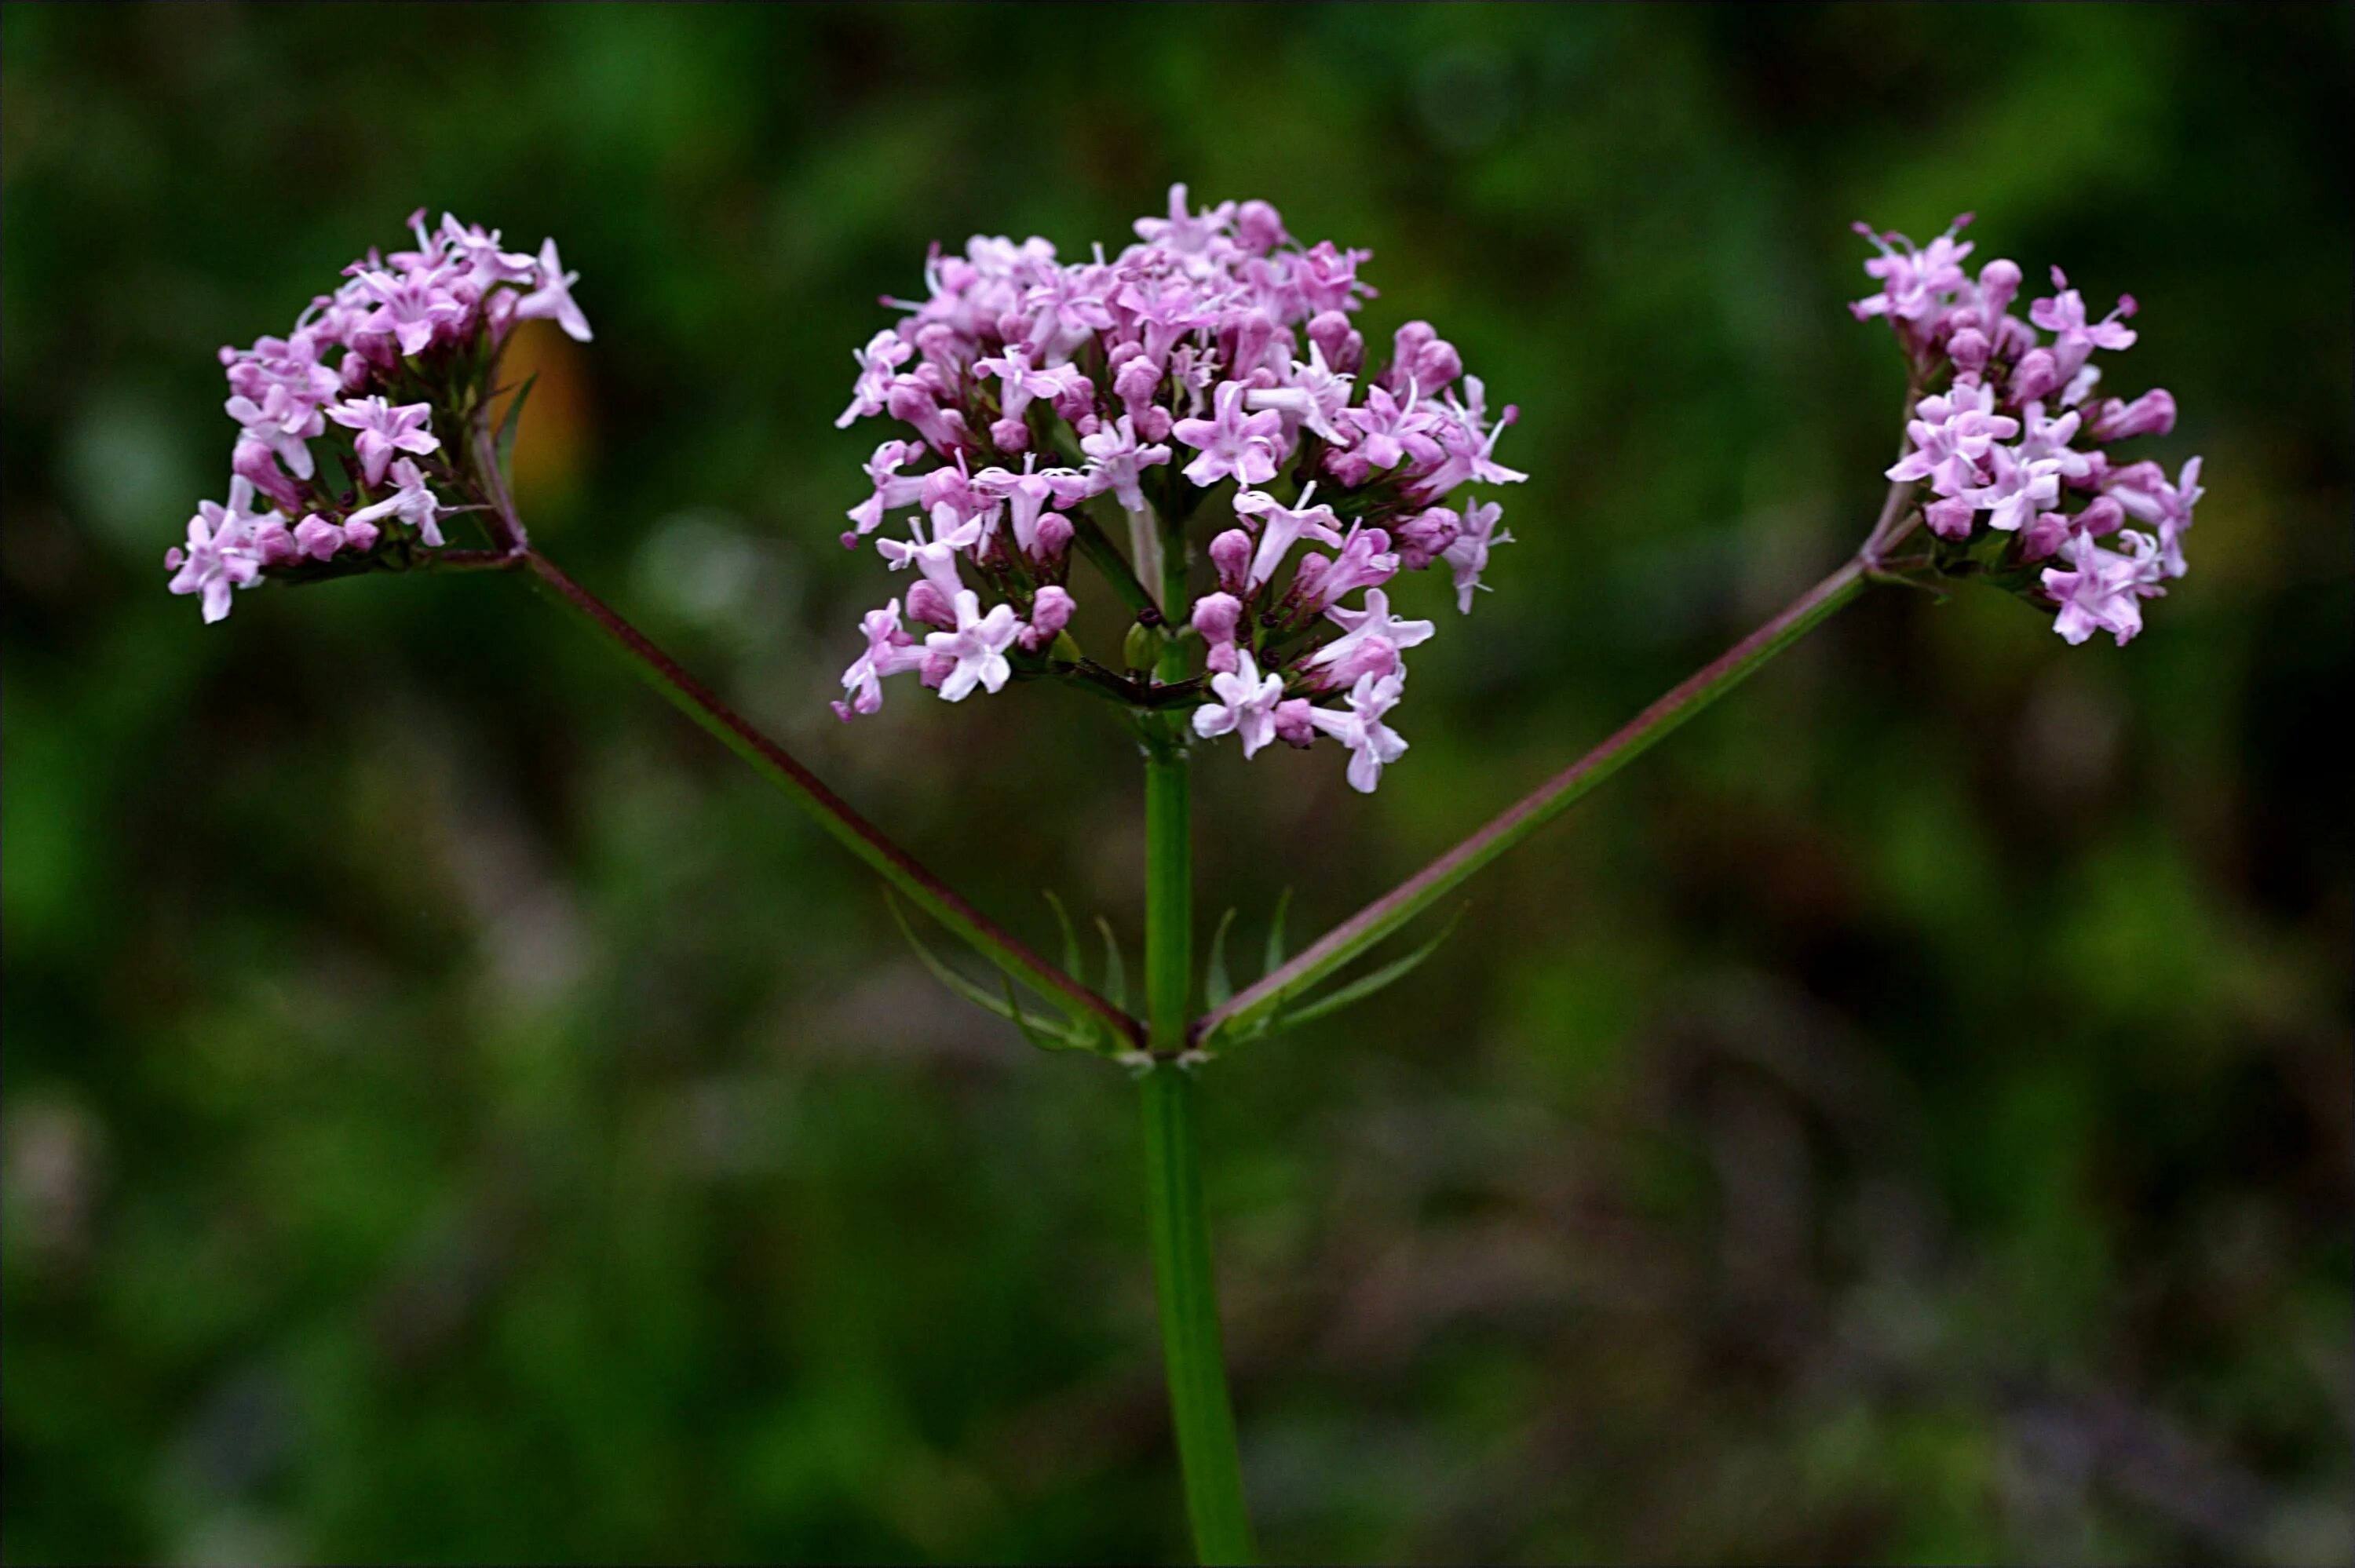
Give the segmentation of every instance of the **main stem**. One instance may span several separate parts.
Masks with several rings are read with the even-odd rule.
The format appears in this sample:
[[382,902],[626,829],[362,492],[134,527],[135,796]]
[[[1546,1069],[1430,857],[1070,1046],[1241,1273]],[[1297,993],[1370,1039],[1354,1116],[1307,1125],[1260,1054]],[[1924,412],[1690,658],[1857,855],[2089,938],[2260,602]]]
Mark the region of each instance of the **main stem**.
[[[1182,715],[1149,714],[1142,717],[1146,741],[1146,815],[1147,853],[1146,950],[1146,1018],[1151,1065],[1140,1082],[1150,1234],[1172,1419],[1196,1554],[1203,1564],[1252,1562],[1253,1551],[1222,1350],[1209,1234],[1199,1168],[1196,1079],[1178,1058],[1187,1047],[1192,968],[1192,871],[1189,779]],[[1182,605],[1185,577],[1182,539],[1167,559],[1161,587],[1165,605]],[[1163,680],[1183,678],[1185,652],[1172,646],[1161,660]]]

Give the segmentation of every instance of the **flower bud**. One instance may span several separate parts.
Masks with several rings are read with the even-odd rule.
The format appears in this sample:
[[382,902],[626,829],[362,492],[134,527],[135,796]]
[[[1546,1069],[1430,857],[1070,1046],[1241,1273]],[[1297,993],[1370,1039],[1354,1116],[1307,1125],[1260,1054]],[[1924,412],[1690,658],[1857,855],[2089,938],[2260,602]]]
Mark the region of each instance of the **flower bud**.
[[2028,561],[2041,560],[2053,556],[2069,537],[2072,521],[2066,514],[2057,512],[2047,512],[2041,514],[2019,534],[2019,546],[2022,559]]
[[2170,432],[2176,421],[2176,404],[2170,393],[2162,388],[2149,391],[2129,404],[2116,398],[2105,399],[2091,422],[2090,435],[2094,440],[2106,442],[2146,434],[2164,435]]
[[1239,243],[1252,254],[1263,255],[1288,240],[1278,209],[1263,200],[1252,199],[1242,202],[1236,214],[1236,233]]
[[1244,591],[1255,545],[1250,534],[1238,528],[1225,531],[1214,537],[1209,546],[1209,555],[1216,570],[1220,588],[1232,595]]
[[1960,374],[1976,376],[1983,372],[1991,353],[1991,346],[1986,335],[1975,327],[1966,327],[1955,333],[1948,342],[1947,353]]
[[2102,495],[2090,502],[2076,518],[2076,527],[2090,537],[2101,537],[2116,531],[2126,521],[2126,512],[2122,503],[2114,496]]
[[1156,664],[1165,641],[1160,629],[1139,622],[1131,626],[1124,642],[1124,658],[1128,668],[1134,670],[1152,670]]
[[1310,340],[1320,351],[1328,368],[1338,374],[1354,374],[1363,364],[1363,338],[1350,326],[1348,316],[1337,310],[1327,310],[1316,315],[1307,323],[1306,332]]
[[1419,391],[1426,395],[1433,394],[1450,385],[1463,373],[1461,356],[1452,344],[1444,340],[1435,339],[1423,348],[1416,362],[1415,384]]
[[1971,503],[1959,497],[1947,497],[1932,502],[1924,510],[1925,522],[1933,533],[1945,539],[1960,540],[1968,536],[1977,509]]
[[1394,334],[1392,359],[1378,379],[1379,383],[1400,396],[1405,396],[1408,381],[1416,375],[1422,351],[1437,338],[1436,330],[1427,321],[1416,320],[1402,324]]
[[2043,397],[2061,385],[2061,378],[2057,360],[2050,349],[2038,347],[2024,355],[2013,371],[2009,390],[2011,402],[2022,404]]
[[271,448],[258,440],[241,438],[233,445],[231,472],[250,482],[255,488],[290,510],[298,509],[302,504],[302,493],[280,469]]
[[956,616],[950,598],[929,579],[920,578],[911,588],[907,597],[907,612],[911,618],[945,630],[953,630],[956,625]]
[[1400,524],[1392,535],[1404,570],[1424,570],[1455,541],[1461,531],[1461,516],[1452,509],[1436,505]]
[[1049,512],[1041,514],[1035,528],[1036,557],[1046,562],[1060,559],[1067,549],[1074,535],[1073,525],[1061,513]]
[[1075,608],[1074,601],[1067,590],[1058,585],[1045,585],[1034,596],[1029,620],[1018,639],[1023,647],[1034,652],[1052,642],[1069,622]]
[[302,554],[316,560],[328,560],[343,546],[345,537],[343,529],[314,513],[304,516],[293,526],[293,536]]
[[1996,259],[1983,268],[1978,280],[1983,307],[1990,318],[2002,315],[2018,293],[2022,281],[2021,269],[2009,259]]

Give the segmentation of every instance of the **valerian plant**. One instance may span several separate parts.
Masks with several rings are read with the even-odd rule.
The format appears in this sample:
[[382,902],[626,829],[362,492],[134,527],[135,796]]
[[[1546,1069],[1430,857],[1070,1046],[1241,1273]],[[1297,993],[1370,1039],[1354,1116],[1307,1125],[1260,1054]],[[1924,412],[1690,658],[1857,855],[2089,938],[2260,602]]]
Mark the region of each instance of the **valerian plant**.
[[[1196,747],[1233,736],[1247,760],[1269,744],[1339,747],[1352,787],[1369,792],[1409,747],[1392,723],[1407,686],[1406,654],[1439,630],[1392,608],[1404,574],[1444,569],[1457,616],[1470,614],[1505,533],[1498,488],[1525,479],[1496,456],[1517,408],[1489,409],[1487,388],[1428,323],[1408,322],[1376,366],[1352,318],[1374,291],[1358,276],[1369,251],[1296,240],[1265,201],[1193,208],[1181,185],[1119,253],[1065,262],[1048,240],[979,237],[926,260],[923,296],[864,344],[843,426],[881,416],[905,428],[873,449],[842,545],[873,549],[906,586],[865,618],[834,709],[846,721],[880,707],[886,682],[909,674],[949,703],[1033,680],[1066,683],[1105,699],[1139,741],[1146,767],[1146,938],[1142,1017],[1130,1014],[1112,939],[1094,990],[1061,904],[1062,961],[1050,963],[984,916],[532,546],[507,487],[506,450],[528,389],[501,383],[501,354],[517,323],[545,317],[581,342],[591,335],[552,239],[536,253],[506,251],[496,231],[412,215],[414,248],[359,260],[280,337],[221,352],[238,428],[226,503],[204,503],[165,564],[212,622],[254,585],[412,569],[521,572],[881,875],[999,970],[991,988],[917,946],[933,973],[1042,1046],[1092,1054],[1130,1067],[1141,1084],[1150,1233],[1176,1442],[1195,1544],[1204,1561],[1243,1562],[1252,1549],[1220,1337],[1194,1118],[1203,1067],[1218,1055],[1364,998],[1423,961],[1439,939],[1351,981],[1337,973],[1874,583],[1994,584],[2047,615],[2067,642],[2137,635],[2145,604],[2182,576],[2200,467],[2116,460],[2115,443],[2172,429],[2169,394],[2100,397],[2097,355],[2133,345],[2131,296],[2098,320],[2062,273],[2017,317],[2023,270],[2005,259],[1967,272],[1966,216],[1924,247],[1862,227],[1879,290],[1850,308],[1891,328],[1907,370],[1902,445],[1883,505],[1853,557],[1571,767],[1288,960],[1277,909],[1262,976],[1234,991],[1220,925],[1197,975],[1188,768]],[[1116,646],[1082,648],[1072,629],[1079,592],[1111,594],[1126,630]],[[482,539],[453,544],[462,518]]]

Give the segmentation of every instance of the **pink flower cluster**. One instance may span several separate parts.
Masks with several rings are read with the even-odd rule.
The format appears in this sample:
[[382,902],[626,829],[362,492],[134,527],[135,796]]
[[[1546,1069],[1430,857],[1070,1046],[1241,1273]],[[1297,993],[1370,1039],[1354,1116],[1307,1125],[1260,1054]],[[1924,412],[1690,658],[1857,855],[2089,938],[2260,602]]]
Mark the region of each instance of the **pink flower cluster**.
[[[1275,738],[1304,747],[1324,735],[1350,751],[1349,782],[1368,791],[1407,745],[1383,722],[1404,687],[1403,652],[1433,635],[1433,623],[1394,616],[1383,586],[1401,571],[1446,567],[1466,613],[1502,532],[1500,505],[1462,492],[1525,479],[1494,456],[1515,408],[1490,415],[1482,383],[1427,323],[1398,328],[1388,362],[1370,372],[1351,314],[1372,291],[1357,275],[1369,252],[1293,240],[1275,208],[1257,200],[1193,209],[1178,185],[1166,215],[1136,221],[1136,244],[1066,263],[1048,240],[975,237],[958,257],[933,248],[922,301],[884,301],[908,313],[855,353],[858,372],[840,425],[884,414],[914,432],[875,448],[845,546],[871,535],[890,569],[915,571],[906,595],[865,618],[866,652],[845,672],[841,717],[877,710],[884,676],[911,673],[947,701],[1000,688],[1016,673],[1071,675],[1092,666],[1066,631],[1075,606],[1068,586],[1073,548],[1135,582],[1140,621],[1199,645],[1201,670],[1176,683],[1138,669],[1130,677],[1156,703],[1201,694],[1192,727],[1202,737],[1238,734],[1247,758]],[[1187,602],[1166,602],[1186,580],[1189,524],[1205,535],[1215,587]],[[910,516],[905,540],[884,529],[900,513]]]
[[[238,425],[228,503],[204,502],[187,525],[186,544],[165,553],[172,593],[199,595],[206,622],[227,616],[234,589],[254,586],[267,571],[362,570],[396,552],[443,546],[440,519],[451,509],[433,487],[459,482],[442,442],[460,408],[486,393],[499,348],[517,321],[548,317],[578,341],[591,336],[551,238],[534,255],[503,251],[499,236],[445,216],[430,230],[421,208],[410,218],[417,248],[383,257],[374,250],[345,269],[346,282],[310,302],[289,334],[219,350],[230,392],[224,409]],[[336,450],[350,488],[337,490],[316,461],[312,444],[338,433],[349,445]]]
[[2137,342],[2131,295],[2097,321],[2059,268],[2051,270],[2054,293],[2031,302],[2025,321],[2009,313],[2022,284],[2020,267],[1995,259],[1971,276],[1962,265],[1974,246],[1957,238],[1971,218],[1966,214],[1926,247],[1857,225],[1880,253],[1864,266],[1882,290],[1850,306],[1857,318],[1886,317],[1913,364],[1917,386],[1945,386],[1918,402],[1907,428],[1910,450],[1888,472],[1892,480],[1926,482],[1933,495],[1923,515],[1948,564],[2034,579],[2032,592],[2049,608],[2057,606],[2056,630],[2073,645],[2105,630],[2122,645],[2142,630],[2142,600],[2163,596],[2167,581],[2185,575],[2183,542],[2200,496],[2200,459],[2190,458],[2172,482],[2156,461],[2118,462],[2106,449],[2113,441],[2172,430],[2177,411],[2170,393],[2157,388],[2129,401],[2094,397],[2102,374],[2094,353],[2122,351]]

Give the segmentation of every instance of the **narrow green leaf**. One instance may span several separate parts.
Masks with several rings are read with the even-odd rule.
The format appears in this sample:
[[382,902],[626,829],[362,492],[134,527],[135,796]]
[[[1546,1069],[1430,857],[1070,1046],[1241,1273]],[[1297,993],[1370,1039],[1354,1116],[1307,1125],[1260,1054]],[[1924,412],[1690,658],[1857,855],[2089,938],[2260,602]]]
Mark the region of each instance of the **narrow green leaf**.
[[1281,1026],[1290,1028],[1308,1023],[1380,991],[1421,966],[1444,941],[1461,920],[1465,906],[1460,907],[1438,934],[1410,954],[1290,1012],[1280,1020]]
[[1102,935],[1105,950],[1105,972],[1103,994],[1116,1009],[1126,1008],[1124,969],[1119,946],[1109,923],[1101,916],[1097,916],[1096,922]]
[[1066,973],[1082,984],[1085,983],[1083,955],[1073,925],[1064,906],[1056,894],[1050,890],[1041,890],[1055,916],[1062,943],[1061,952],[1062,967]]
[[1225,943],[1229,928],[1235,918],[1237,911],[1231,906],[1223,914],[1216,927],[1209,948],[1204,984],[1205,1000],[1212,1007],[1222,1005],[1232,995],[1232,987],[1226,964]]
[[537,382],[537,372],[525,380],[511,398],[495,441],[495,450],[498,466],[503,473],[510,472],[510,454],[525,403]]
[[1063,1043],[1061,1048],[1078,1048],[1092,1044],[1094,1030],[1076,1023],[1046,1019],[1025,1012],[1013,1001],[1010,990],[1003,1001],[948,966],[918,938],[896,899],[887,888],[885,897],[892,917],[922,965],[950,991],[995,1016],[1015,1024],[1029,1039],[1034,1033],[1050,1036]]
[[1281,967],[1285,959],[1284,932],[1285,917],[1293,890],[1288,886],[1282,891],[1273,911],[1266,943],[1263,975],[1273,972]]

